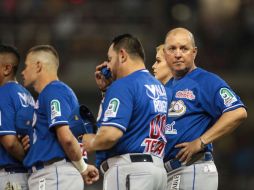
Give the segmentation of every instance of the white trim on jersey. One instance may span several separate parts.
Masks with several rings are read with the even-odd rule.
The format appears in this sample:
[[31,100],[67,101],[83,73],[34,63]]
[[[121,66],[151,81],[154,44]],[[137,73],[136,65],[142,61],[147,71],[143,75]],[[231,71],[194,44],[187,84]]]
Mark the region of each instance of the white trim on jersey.
[[244,105],[242,104],[236,104],[236,105],[229,107],[225,109],[224,109],[222,113],[223,113],[228,110],[238,106],[244,107]]
[[2,134],[11,133],[16,134],[16,131],[0,131],[0,134],[4,133]]
[[68,125],[68,121],[58,121],[54,123],[53,122],[50,126],[49,124],[49,128],[58,124],[64,124]]
[[120,128],[125,131],[126,131],[126,127],[123,126],[117,123],[110,122],[108,123],[103,122],[102,124],[101,122],[101,126],[115,126]]

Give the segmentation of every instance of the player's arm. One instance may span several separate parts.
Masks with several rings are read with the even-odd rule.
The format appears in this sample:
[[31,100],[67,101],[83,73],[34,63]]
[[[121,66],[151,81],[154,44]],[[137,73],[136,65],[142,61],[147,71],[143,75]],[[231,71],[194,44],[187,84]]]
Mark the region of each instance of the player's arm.
[[123,132],[119,129],[115,127],[107,126],[101,126],[96,134],[87,134],[83,135],[83,143],[84,147],[88,152],[100,150],[105,150],[109,149],[114,146],[123,135]]
[[16,135],[3,135],[5,136],[0,136],[0,141],[1,143],[8,153],[18,160],[21,161],[22,161],[25,155],[25,152],[22,145],[18,139]]
[[204,144],[208,144],[231,132],[237,128],[247,117],[247,112],[245,108],[241,107],[240,108],[227,112],[223,113],[222,115],[214,125],[200,137]]
[[98,171],[94,166],[86,164],[83,159],[81,154],[80,147],[76,139],[72,134],[70,130],[68,125],[64,125],[60,126],[55,126],[56,130],[57,138],[68,157],[81,174],[84,180],[87,184],[91,184],[99,179],[99,175]]
[[247,113],[245,108],[241,107],[234,110],[223,113],[216,123],[200,137],[191,142],[186,142],[179,144],[174,147],[182,149],[179,152],[176,157],[177,158],[181,161],[188,161],[191,159],[192,155],[202,150],[204,147],[206,145],[213,142],[218,139],[228,134],[238,127],[242,122],[244,120],[247,118]]
[[75,161],[80,160],[81,158],[80,146],[79,146],[77,141],[75,137],[72,134],[70,130],[68,125],[65,125],[61,126],[57,126],[56,128],[56,132],[58,140],[60,143],[65,152],[70,160]]

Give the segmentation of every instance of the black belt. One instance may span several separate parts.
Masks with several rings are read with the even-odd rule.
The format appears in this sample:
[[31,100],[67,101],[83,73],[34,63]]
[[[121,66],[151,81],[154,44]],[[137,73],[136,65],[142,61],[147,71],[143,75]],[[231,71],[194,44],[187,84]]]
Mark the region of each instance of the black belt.
[[[130,161],[133,162],[153,162],[152,156],[148,154],[130,154]],[[101,164],[101,167],[105,173],[109,168],[109,166],[107,160],[105,161]]]
[[53,159],[43,162],[42,161],[38,162],[34,165],[32,167],[32,172],[34,172],[33,169],[34,168],[37,170],[43,169],[45,166],[48,166],[54,163],[59,161],[66,160],[66,162],[70,162],[70,160],[63,158],[53,158]]
[[169,172],[176,169],[181,167],[184,166],[188,166],[193,164],[198,161],[209,161],[213,160],[213,157],[211,152],[200,152],[193,155],[193,156],[191,160],[184,165],[178,160],[176,159],[172,159],[164,163],[165,168],[167,172]]
[[21,166],[0,166],[0,170],[4,170],[5,172],[14,173],[28,173],[28,169],[25,168]]

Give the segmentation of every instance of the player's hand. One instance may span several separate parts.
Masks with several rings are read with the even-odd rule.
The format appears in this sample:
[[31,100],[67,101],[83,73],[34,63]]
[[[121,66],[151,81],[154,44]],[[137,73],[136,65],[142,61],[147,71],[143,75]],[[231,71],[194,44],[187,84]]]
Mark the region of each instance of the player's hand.
[[105,92],[107,88],[112,82],[112,78],[107,79],[102,75],[101,70],[102,68],[107,66],[107,62],[103,62],[103,63],[97,66],[96,68],[95,75],[95,79],[97,84],[99,88],[102,92]]
[[189,162],[192,159],[193,155],[202,150],[201,145],[201,143],[199,139],[197,139],[191,142],[187,142],[181,143],[176,145],[175,148],[181,148],[181,149],[176,156],[176,160],[177,159],[181,162],[185,164]]
[[89,185],[94,183],[95,182],[99,179],[99,172],[97,168],[95,166],[91,165],[88,164],[88,166],[86,170],[81,174],[85,183]]
[[29,150],[30,146],[30,139],[28,135],[24,135],[26,136],[21,137],[21,143],[25,152],[27,152]]
[[94,149],[92,145],[93,139],[94,141],[95,134],[84,134],[83,137],[82,141],[84,149],[88,152],[94,151]]

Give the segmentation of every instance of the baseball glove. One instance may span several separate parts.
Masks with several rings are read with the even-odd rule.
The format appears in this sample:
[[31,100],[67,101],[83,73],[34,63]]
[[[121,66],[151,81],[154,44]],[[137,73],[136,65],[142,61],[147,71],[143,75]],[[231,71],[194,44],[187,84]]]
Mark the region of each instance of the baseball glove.
[[81,105],[79,106],[73,110],[70,116],[68,121],[69,123],[70,129],[75,137],[77,138],[82,135],[85,134],[92,133],[96,133],[97,131],[96,119],[95,118],[89,108],[84,105]]

